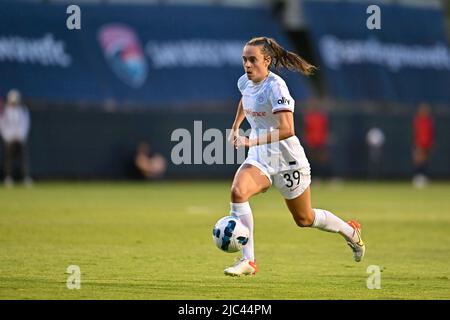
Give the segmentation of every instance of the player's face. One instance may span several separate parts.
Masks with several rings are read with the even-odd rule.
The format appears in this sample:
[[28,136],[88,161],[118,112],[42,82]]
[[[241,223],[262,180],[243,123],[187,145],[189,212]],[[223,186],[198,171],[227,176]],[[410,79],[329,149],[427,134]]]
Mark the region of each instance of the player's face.
[[264,56],[262,53],[262,46],[258,46],[246,45],[243,50],[243,66],[249,80],[256,82],[262,81],[267,75],[269,71],[268,67],[270,63],[270,57]]

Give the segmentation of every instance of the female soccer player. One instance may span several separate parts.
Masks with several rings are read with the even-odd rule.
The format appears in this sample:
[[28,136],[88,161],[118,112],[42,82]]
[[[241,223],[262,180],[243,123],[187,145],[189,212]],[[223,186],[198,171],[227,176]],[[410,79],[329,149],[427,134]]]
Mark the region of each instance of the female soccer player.
[[[259,37],[248,41],[243,49],[243,66],[246,73],[239,78],[237,85],[242,95],[229,139],[236,148],[249,147],[248,157],[236,172],[231,189],[231,215],[238,217],[250,230],[249,240],[243,250],[243,257],[232,266],[225,269],[224,274],[234,276],[255,274],[258,269],[255,260],[253,234],[253,215],[248,201],[252,196],[265,191],[273,184],[281,193],[298,227],[310,227],[341,234],[353,251],[354,260],[358,262],[363,259],[365,247],[361,237],[361,228],[358,222],[352,220],[347,223],[328,211],[311,207],[310,166],[299,140],[295,135],[293,116],[294,102],[284,81],[281,77],[270,71],[272,67],[277,68],[282,67],[308,75],[312,74],[316,68],[294,53],[283,49],[273,38]],[[238,129],[245,117],[250,124],[252,129],[249,137],[241,136]]]

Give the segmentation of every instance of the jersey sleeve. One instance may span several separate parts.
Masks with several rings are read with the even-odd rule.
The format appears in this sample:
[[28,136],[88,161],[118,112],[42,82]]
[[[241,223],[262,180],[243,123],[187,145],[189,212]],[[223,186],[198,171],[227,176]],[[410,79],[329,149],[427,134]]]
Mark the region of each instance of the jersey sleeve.
[[243,91],[247,85],[248,79],[245,73],[244,75],[243,75],[238,79],[237,86],[240,92],[242,93]]
[[295,102],[291,96],[287,87],[284,81],[275,81],[271,84],[270,95],[270,100],[272,108],[272,113],[275,113],[279,111],[289,111],[294,112],[294,108]]

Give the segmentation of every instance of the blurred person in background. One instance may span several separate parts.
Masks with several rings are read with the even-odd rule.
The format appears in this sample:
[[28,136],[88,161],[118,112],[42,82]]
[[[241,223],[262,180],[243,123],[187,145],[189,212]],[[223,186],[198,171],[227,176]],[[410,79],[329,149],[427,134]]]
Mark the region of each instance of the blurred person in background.
[[320,108],[319,101],[315,98],[311,98],[308,102],[307,109],[304,116],[304,140],[311,166],[311,168],[317,178],[322,179],[331,177],[330,158],[328,147],[329,127],[329,122],[328,115]]
[[27,155],[27,139],[30,127],[30,118],[28,108],[21,102],[21,95],[19,91],[15,89],[13,89],[8,92],[5,106],[0,118],[0,131],[4,145],[4,173],[5,177],[4,182],[5,186],[10,187],[13,185],[13,172],[15,160],[19,160],[20,164],[21,173],[25,186],[32,186],[32,180],[29,174],[29,171]]
[[431,114],[431,108],[427,103],[423,102],[419,104],[419,105],[413,121],[414,137],[414,143],[413,156],[414,170],[413,185],[418,188],[425,187],[428,183],[427,169],[430,152],[434,142],[434,120]]
[[380,128],[376,127],[372,127],[366,134],[366,142],[368,146],[368,175],[369,179],[376,179],[380,177],[381,173],[382,162],[383,152],[383,148],[385,141],[385,134]]
[[162,178],[166,170],[167,166],[167,162],[165,158],[161,155],[152,153],[150,143],[143,141],[138,144],[136,153],[134,161],[136,167],[139,171],[141,175],[147,179],[151,179]]

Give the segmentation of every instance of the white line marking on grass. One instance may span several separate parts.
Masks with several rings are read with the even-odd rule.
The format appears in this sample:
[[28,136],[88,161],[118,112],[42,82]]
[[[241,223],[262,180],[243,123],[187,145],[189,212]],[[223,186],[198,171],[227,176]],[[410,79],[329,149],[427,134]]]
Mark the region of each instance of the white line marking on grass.
[[198,215],[207,214],[211,214],[213,210],[211,208],[204,206],[189,206],[187,207],[186,208],[186,212],[189,214],[200,214]]

